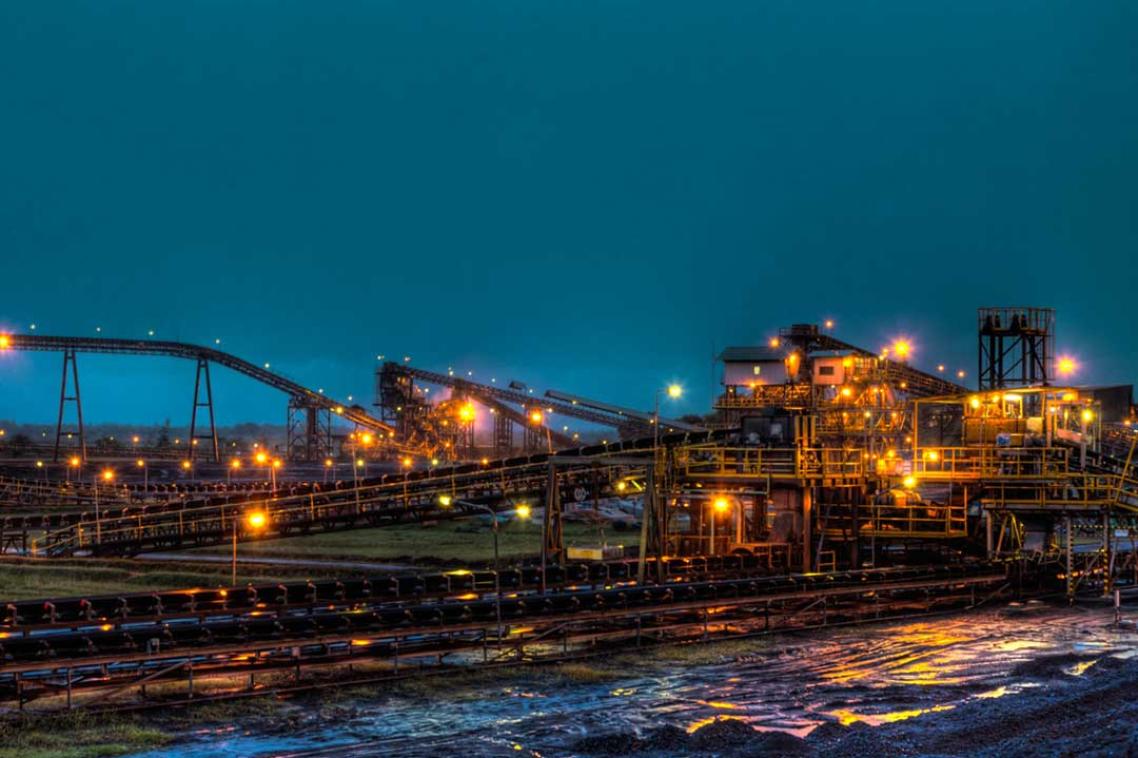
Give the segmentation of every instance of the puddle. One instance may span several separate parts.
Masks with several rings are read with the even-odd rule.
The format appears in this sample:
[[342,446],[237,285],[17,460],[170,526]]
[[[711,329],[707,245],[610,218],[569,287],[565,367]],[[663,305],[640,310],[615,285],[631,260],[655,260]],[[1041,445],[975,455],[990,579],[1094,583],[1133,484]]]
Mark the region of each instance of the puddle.
[[[947,712],[972,701],[1013,698],[1053,677],[1082,677],[1105,657],[1128,657],[1138,651],[1138,635],[1132,630],[1111,627],[1112,613],[1031,605],[926,620],[826,630],[730,644],[720,661],[713,654],[700,659],[711,663],[676,662],[650,656],[620,658],[628,674],[600,681],[579,682],[524,671],[508,684],[439,686],[436,695],[390,695],[355,704],[359,708],[338,724],[287,737],[227,732],[190,735],[179,745],[144,754],[145,758],[273,755],[343,746],[344,751],[328,750],[329,755],[393,754],[431,758],[451,753],[460,744],[464,758],[503,755],[572,755],[572,746],[584,736],[611,733],[643,735],[663,725],[694,733],[721,720],[739,721],[755,730],[805,736],[824,723],[880,725]],[[607,670],[613,662],[597,662]]]

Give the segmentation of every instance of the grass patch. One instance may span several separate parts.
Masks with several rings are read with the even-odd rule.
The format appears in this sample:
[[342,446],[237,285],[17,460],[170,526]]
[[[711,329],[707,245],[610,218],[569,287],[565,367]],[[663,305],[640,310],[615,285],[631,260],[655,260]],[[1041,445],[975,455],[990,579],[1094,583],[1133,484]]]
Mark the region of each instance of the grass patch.
[[169,743],[173,738],[159,729],[148,725],[137,717],[99,715],[77,712],[68,714],[18,722],[3,724],[3,741],[0,747],[0,758],[85,758],[97,756],[115,756],[137,751],[157,748]]
[[[0,561],[0,599],[5,601],[51,597],[65,597],[146,591],[197,586],[228,586],[231,579],[230,568],[221,564],[171,568],[164,565],[155,567],[154,563],[118,561],[109,564],[96,559],[71,561],[41,560]],[[268,574],[238,573],[239,583],[274,581],[277,577]]]
[[[241,555],[258,557],[327,560],[364,560],[371,561],[488,563],[492,561],[493,546],[491,529],[473,522],[444,522],[434,525],[405,524],[379,528],[323,533],[241,544]],[[499,535],[500,554],[506,560],[539,554],[541,546],[541,524],[513,522],[502,526]],[[601,532],[595,527],[579,524],[565,524],[565,545],[596,545],[602,542]],[[638,545],[639,532],[617,532],[610,529],[603,533],[609,544]],[[217,554],[225,552],[225,547],[209,547],[188,551]]]

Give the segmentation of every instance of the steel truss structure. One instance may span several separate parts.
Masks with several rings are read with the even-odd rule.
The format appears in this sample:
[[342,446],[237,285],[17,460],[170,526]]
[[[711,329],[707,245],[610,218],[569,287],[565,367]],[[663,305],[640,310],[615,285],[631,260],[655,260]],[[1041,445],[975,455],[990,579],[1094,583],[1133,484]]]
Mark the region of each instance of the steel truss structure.
[[[289,397],[290,421],[295,408],[323,412],[328,419],[332,413],[357,427],[373,431],[380,445],[402,450],[406,449],[393,437],[395,429],[357,405],[346,405],[320,392],[309,389],[275,372],[214,348],[173,341],[67,337],[20,334],[5,335],[5,350],[63,352],[64,359],[54,459],[58,461],[64,435],[64,407],[70,402],[76,409],[79,446],[75,451],[85,463],[87,455],[82,419],[76,355],[81,352],[175,357],[195,361],[196,369],[191,424],[191,440],[200,439],[210,442],[213,461],[220,462],[209,373],[209,364],[221,365],[284,393]],[[328,448],[323,424],[317,422],[304,426],[304,443],[290,444],[290,449],[306,456]],[[208,435],[197,435],[199,409],[208,414],[209,431]],[[72,391],[69,395],[69,375]]]

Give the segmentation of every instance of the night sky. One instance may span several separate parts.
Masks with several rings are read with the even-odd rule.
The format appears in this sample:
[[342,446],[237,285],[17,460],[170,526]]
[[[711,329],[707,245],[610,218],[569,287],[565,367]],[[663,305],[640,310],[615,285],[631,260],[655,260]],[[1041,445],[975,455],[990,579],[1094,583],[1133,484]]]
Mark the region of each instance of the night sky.
[[[411,356],[417,366],[519,380],[647,408],[658,385],[678,379],[690,390],[675,413],[706,410],[713,391],[713,350],[766,340],[781,324],[834,318],[839,336],[874,350],[902,333],[914,338],[917,363],[975,370],[975,307],[982,305],[1052,305],[1059,310],[1059,349],[1079,356],[1087,383],[1138,380],[1135,332],[1138,232],[1138,2],[869,2],[604,0],[461,2],[49,2],[10,0],[0,7],[0,328],[46,334],[157,337],[212,343],[337,395],[372,401],[376,355]],[[194,365],[170,360],[79,356],[88,420],[186,423]],[[0,418],[53,421],[58,396],[59,355],[0,355]],[[284,421],[284,398],[219,368],[215,374],[219,422]]]

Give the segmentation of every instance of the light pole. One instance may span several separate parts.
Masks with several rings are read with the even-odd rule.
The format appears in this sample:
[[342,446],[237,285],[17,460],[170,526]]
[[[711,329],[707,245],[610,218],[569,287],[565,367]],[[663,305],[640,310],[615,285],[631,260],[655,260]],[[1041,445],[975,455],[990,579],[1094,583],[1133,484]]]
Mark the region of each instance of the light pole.
[[271,490],[275,493],[277,489],[277,485],[276,474],[277,470],[283,466],[282,460],[278,458],[279,459],[273,459],[270,469],[271,479]]
[[323,482],[327,486],[329,478],[330,471],[334,480],[335,477],[334,467],[335,465],[333,458],[325,458],[324,465],[325,468]]
[[94,479],[94,498],[96,522],[96,542],[101,542],[101,517],[98,484],[99,486],[99,477],[109,484],[113,482],[115,477],[114,471],[108,468],[103,470],[100,476]]
[[[265,466],[270,469],[270,464],[268,455],[262,451],[260,451],[255,454],[254,459],[257,464]],[[270,474],[271,479],[271,472],[266,472]]]
[[721,496],[716,498],[712,501],[711,517],[710,522],[710,544],[709,555],[716,555],[715,541],[716,537],[716,519],[719,514],[728,512],[731,506],[730,501],[725,497]]
[[[237,580],[237,565],[238,523],[239,519],[236,511],[232,518],[232,543],[231,586],[236,586]],[[249,528],[255,531],[259,530],[265,526],[267,522],[267,517],[265,513],[260,511],[255,511],[244,517]]]
[[654,434],[654,451],[659,445],[660,410],[660,399],[662,393],[666,393],[669,398],[674,400],[682,397],[683,389],[681,385],[673,383],[665,387],[657,388],[655,392],[655,398],[653,418]]
[[144,459],[137,459],[135,465],[143,470],[144,478],[143,497],[141,498],[145,501],[148,495],[148,465]]
[[[534,409],[529,414],[530,421],[537,427],[542,428],[543,425],[544,415],[540,409]],[[547,440],[547,448],[549,453],[553,454],[553,448],[551,436],[551,429],[546,425],[544,428]]]
[[191,459],[187,459],[182,461],[181,466],[183,471],[187,472],[190,478],[190,483],[193,484],[195,480],[194,475],[193,464]]
[[[500,646],[502,631],[500,570],[499,561],[499,534],[498,513],[487,505],[461,500],[456,500],[448,495],[439,495],[438,502],[444,509],[456,505],[481,511],[489,515],[491,519],[491,529],[493,537],[495,597],[495,607],[497,630],[497,641]],[[531,514],[531,507],[525,504],[520,504],[513,509],[515,514],[523,520],[528,520]]]
[[[653,429],[653,453],[651,467],[648,472],[648,480],[649,486],[643,497],[637,576],[637,581],[643,583],[645,576],[649,531],[649,515],[652,515],[652,527],[661,538],[665,536],[660,526],[658,516],[657,478],[656,474],[659,454],[659,410],[661,393],[666,393],[670,399],[679,399],[684,392],[681,385],[673,383],[663,387],[657,387],[654,396],[654,409],[652,421]],[[658,579],[662,576],[659,561],[656,568]]]
[[232,473],[240,469],[242,464],[240,458],[233,458],[227,468],[227,487],[232,485]]

